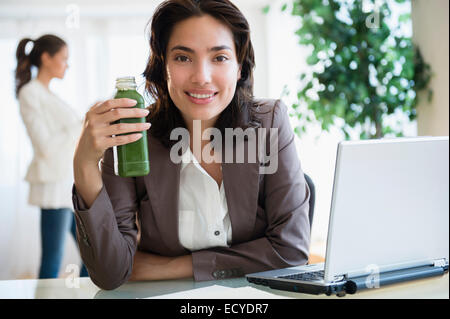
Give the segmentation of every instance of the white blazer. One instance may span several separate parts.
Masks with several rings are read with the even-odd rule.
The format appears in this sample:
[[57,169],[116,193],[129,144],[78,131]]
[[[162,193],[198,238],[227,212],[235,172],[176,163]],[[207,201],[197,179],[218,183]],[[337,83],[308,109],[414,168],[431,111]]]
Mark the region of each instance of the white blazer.
[[81,132],[82,124],[82,118],[67,104],[35,78],[21,88],[18,96],[21,115],[33,147],[34,155],[24,179],[30,183],[30,192],[29,203],[45,208],[59,208],[68,206],[71,202],[71,191],[65,194],[65,186],[73,182],[73,156],[77,141]]

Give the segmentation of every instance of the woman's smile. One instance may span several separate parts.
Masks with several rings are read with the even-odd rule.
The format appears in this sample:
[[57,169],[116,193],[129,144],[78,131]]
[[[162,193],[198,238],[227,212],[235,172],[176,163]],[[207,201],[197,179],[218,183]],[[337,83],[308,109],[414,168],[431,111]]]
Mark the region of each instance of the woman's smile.
[[191,91],[187,91],[189,92],[185,92],[187,97],[192,103],[204,105],[204,104],[208,104],[214,101],[216,97],[219,92],[205,93],[199,94],[201,93],[194,93]]

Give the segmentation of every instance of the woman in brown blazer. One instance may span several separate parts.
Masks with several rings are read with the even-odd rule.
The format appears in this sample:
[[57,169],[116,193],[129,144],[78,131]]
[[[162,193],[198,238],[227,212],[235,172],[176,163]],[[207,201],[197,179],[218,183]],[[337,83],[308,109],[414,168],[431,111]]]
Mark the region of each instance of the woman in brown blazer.
[[[253,79],[254,57],[248,22],[236,6],[227,0],[168,0],[158,6],[151,21],[151,54],[145,71],[146,89],[156,102],[147,111],[131,108],[136,102],[126,99],[115,99],[95,104],[86,114],[84,126],[74,157],[74,177],[73,198],[81,256],[94,283],[104,289],[113,289],[130,280],[150,280],[184,278],[211,280],[242,276],[247,273],[306,264],[308,258],[310,231],[308,212],[309,190],[303,175],[285,105],[279,100],[256,100],[253,96]],[[148,138],[150,173],[142,177],[126,178],[115,176],[112,147],[135,141],[140,138]],[[180,153],[173,150],[181,144],[170,135],[178,128],[184,128],[189,134],[188,148]],[[110,124],[119,118],[145,117],[150,124]],[[205,149],[209,146],[215,161],[205,160]],[[191,160],[180,162],[173,159],[175,153]],[[140,134],[118,134],[145,131],[144,137]],[[207,133],[216,128],[214,139]],[[236,137],[229,135],[230,129],[234,129]],[[254,148],[260,156],[255,161]],[[101,159],[101,171],[97,165]]]

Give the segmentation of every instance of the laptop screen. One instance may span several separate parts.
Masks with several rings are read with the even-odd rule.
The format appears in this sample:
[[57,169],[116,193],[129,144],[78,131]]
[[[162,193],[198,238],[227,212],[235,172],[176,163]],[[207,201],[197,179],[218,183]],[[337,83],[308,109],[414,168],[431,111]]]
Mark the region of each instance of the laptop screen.
[[394,265],[449,257],[449,137],[428,137],[426,138],[406,138],[341,142],[338,147],[328,234],[325,271],[325,280],[329,281],[336,275],[356,273],[369,273],[375,269],[381,269]]

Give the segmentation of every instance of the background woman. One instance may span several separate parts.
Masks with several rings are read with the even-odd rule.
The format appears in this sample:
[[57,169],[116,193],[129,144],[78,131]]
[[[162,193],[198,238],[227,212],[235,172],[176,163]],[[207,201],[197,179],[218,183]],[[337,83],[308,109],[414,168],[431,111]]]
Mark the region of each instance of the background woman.
[[[29,204],[41,207],[41,231],[42,253],[39,278],[57,278],[61,263],[66,235],[70,231],[76,240],[76,227],[71,201],[71,188],[73,181],[72,159],[77,138],[81,129],[82,121],[66,103],[49,90],[49,83],[54,78],[63,79],[67,68],[68,48],[64,40],[54,35],[42,35],[36,40],[26,38],[20,41],[16,53],[17,60],[16,77],[16,93],[20,106],[20,112],[32,144],[34,155],[25,178],[30,183]],[[39,68],[37,76],[32,78],[32,66]],[[87,270],[83,265],[80,276],[87,276]],[[26,53],[26,45],[32,45],[30,52]]]

